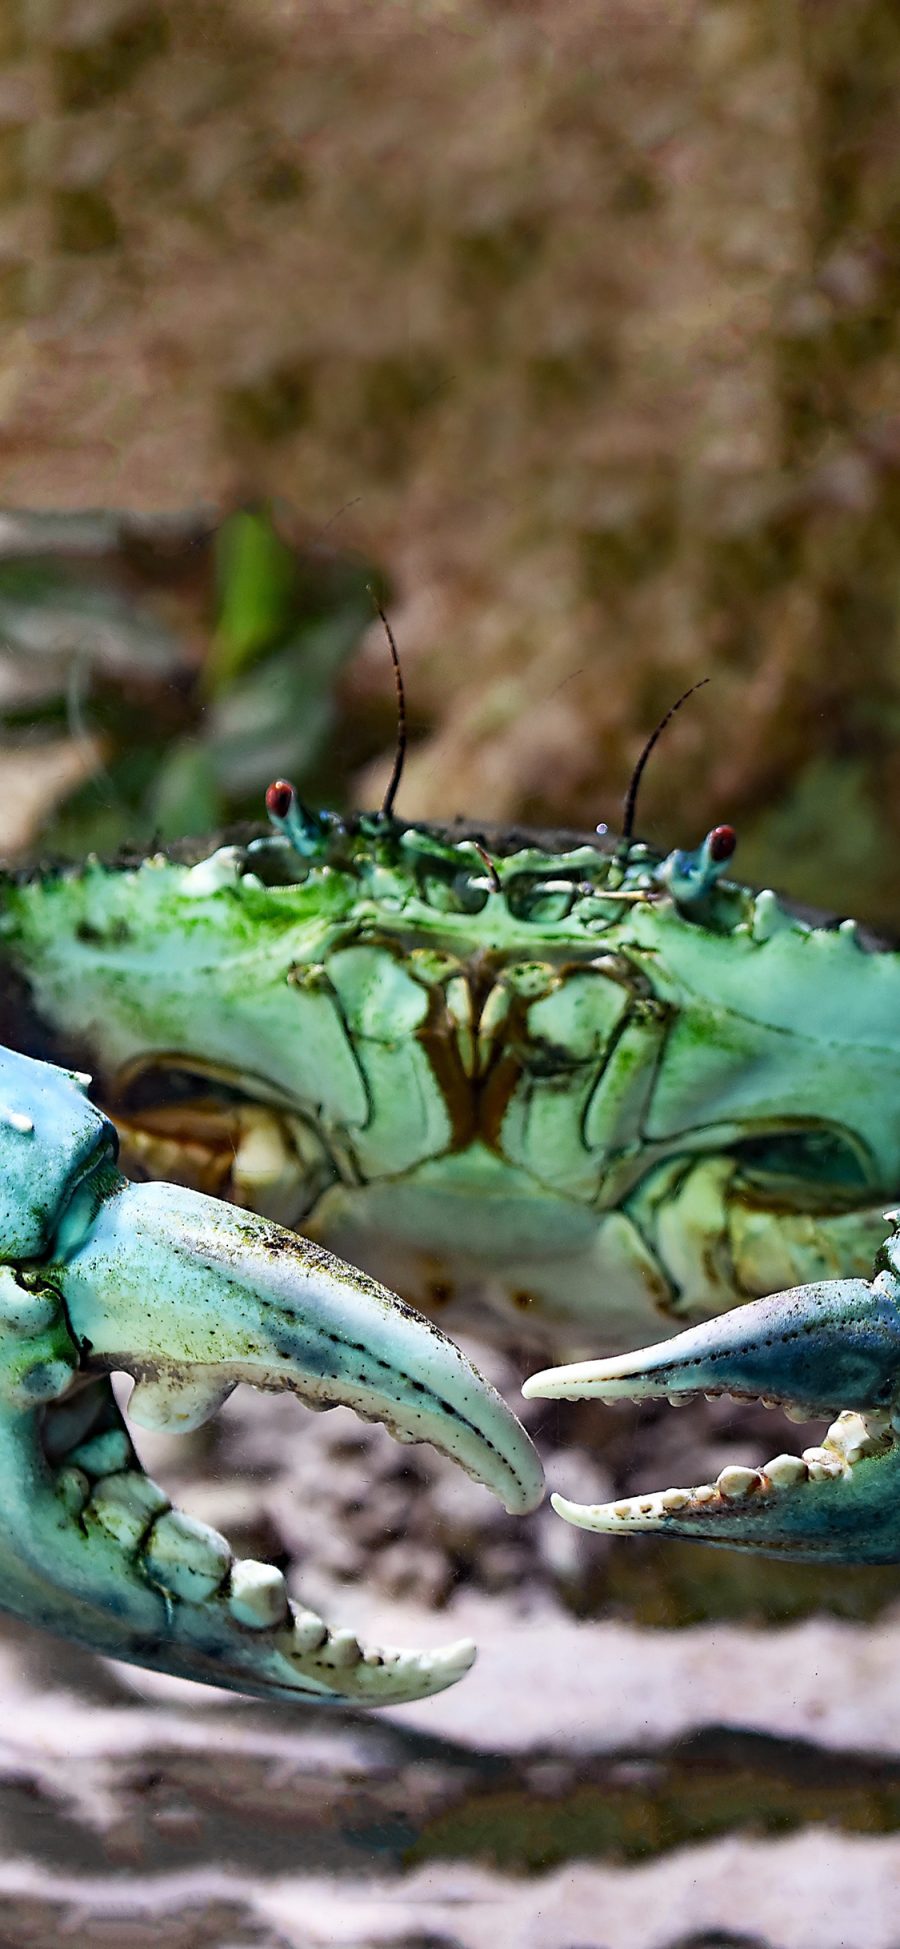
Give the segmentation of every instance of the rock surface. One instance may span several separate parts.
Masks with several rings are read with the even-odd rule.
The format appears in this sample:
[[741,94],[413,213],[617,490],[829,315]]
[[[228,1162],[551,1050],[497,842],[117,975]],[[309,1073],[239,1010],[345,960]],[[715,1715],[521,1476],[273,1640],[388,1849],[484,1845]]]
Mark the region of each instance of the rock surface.
[[40,1945],[73,1939],[114,1945],[270,1945],[488,1949],[492,1944],[542,1949],[716,1949],[764,1944],[774,1949],[893,1949],[900,1848],[900,1717],[889,1705],[900,1644],[900,1617],[874,1630],[811,1623],[766,1636],[732,1627],[645,1635],[621,1626],[504,1627],[464,1608],[454,1622],[477,1623],[484,1652],[465,1693],[365,1720],[351,1715],[275,1714],[168,1681],[99,1668],[73,1654],[7,1637],[2,1666],[4,1705],[0,1758],[0,1943]]

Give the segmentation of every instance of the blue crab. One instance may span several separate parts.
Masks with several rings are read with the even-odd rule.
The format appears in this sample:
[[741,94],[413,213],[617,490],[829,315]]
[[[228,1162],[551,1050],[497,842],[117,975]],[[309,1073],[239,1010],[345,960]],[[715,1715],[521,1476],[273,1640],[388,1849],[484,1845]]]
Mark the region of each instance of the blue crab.
[[[844,1406],[849,1416],[809,1458],[778,1456],[769,1474],[739,1470],[694,1498],[681,1489],[592,1523],[665,1529],[777,1550],[854,1555],[890,1553],[892,1318],[891,1245],[873,1288],[865,1283],[900,1182],[898,956],[852,922],[831,923],[726,878],[735,835],[720,826],[695,850],[662,854],[637,842],[404,824],[391,809],[347,820],[305,808],[282,780],[267,795],[272,831],[140,857],[6,876],[0,883],[0,950],[7,969],[6,1040],[93,1069],[133,1174],[182,1177],[286,1223],[386,1280],[418,1305],[489,1310],[556,1355],[638,1343],[654,1321],[673,1331],[693,1317],[713,1322],[631,1364],[537,1376],[529,1392],[612,1392],[689,1394],[679,1361],[708,1360],[686,1370],[708,1391],[729,1385],[811,1410]],[[881,1365],[858,1385],[847,1367],[863,1292],[877,1317]],[[714,1317],[777,1289],[751,1369],[731,1371],[726,1354],[760,1317],[752,1304],[727,1322]]]

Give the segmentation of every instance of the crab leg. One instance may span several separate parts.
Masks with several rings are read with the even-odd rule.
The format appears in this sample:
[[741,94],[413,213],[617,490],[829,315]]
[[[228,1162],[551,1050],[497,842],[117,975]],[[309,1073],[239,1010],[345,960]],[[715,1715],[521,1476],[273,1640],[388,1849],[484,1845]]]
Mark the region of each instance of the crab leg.
[[464,1642],[435,1653],[364,1651],[350,1630],[330,1631],[318,1616],[290,1603],[280,1572],[266,1564],[236,1561],[224,1537],[178,1512],[141,1469],[107,1378],[114,1369],[135,1375],[132,1419],[153,1427],[192,1428],[212,1414],[238,1381],[293,1392],[316,1407],[344,1403],[408,1441],[429,1440],[496,1492],[513,1511],[539,1502],[543,1483],[536,1453],[510,1410],[445,1337],[369,1278],[269,1222],[179,1187],[128,1184],[115,1167],[110,1127],[63,1072],[4,1053],[0,1057],[0,1141],[9,1167],[0,1178],[0,1246],[8,1260],[15,1227],[27,1249],[0,1270],[0,1604],[121,1659],[261,1695],[378,1704],[421,1697],[445,1687],[469,1668],[475,1648]]
[[728,1466],[714,1482],[690,1488],[675,1487],[607,1504],[582,1506],[554,1494],[553,1507],[567,1520],[583,1528],[616,1534],[648,1531],[792,1557],[818,1557],[837,1562],[891,1562],[900,1560],[900,1243],[895,1235],[887,1244],[876,1280],[847,1279],[802,1286],[746,1305],[649,1348],[620,1357],[547,1370],[530,1377],[522,1391],[529,1397],[602,1400],[667,1398],[677,1404],[700,1394],[764,1400],[784,1408],[792,1420],[837,1414],[822,1443],[797,1455],[784,1451],[759,1467]]

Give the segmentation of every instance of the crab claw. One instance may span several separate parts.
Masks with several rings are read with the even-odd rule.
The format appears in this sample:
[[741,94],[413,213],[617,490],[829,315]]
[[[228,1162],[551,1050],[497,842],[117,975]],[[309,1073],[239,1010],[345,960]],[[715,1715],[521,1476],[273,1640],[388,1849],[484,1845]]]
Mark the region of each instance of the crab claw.
[[722,1470],[715,1482],[691,1488],[672,1488],[603,1505],[582,1506],[555,1494],[551,1500],[558,1514],[580,1527],[614,1534],[651,1531],[785,1556],[876,1562],[900,1561],[900,1419],[894,1407],[900,1387],[900,1315],[897,1278],[887,1269],[872,1284],[854,1278],[803,1286],[739,1307],[717,1320],[688,1329],[671,1340],[621,1357],[551,1369],[530,1377],[523,1390],[526,1395],[566,1399],[593,1397],[603,1400],[666,1398],[677,1404],[699,1394],[733,1396],[783,1406],[792,1420],[837,1413],[820,1447],[778,1455],[760,1467],[733,1465]]
[[0,1520],[0,1603],[116,1657],[257,1695],[375,1704],[403,1702],[443,1689],[470,1667],[475,1649],[466,1641],[434,1653],[365,1651],[350,1630],[329,1630],[318,1616],[289,1602],[281,1572],[267,1564],[235,1560],[224,1537],[172,1509],[164,1493],[142,1472],[113,1398],[108,1373],[123,1370],[136,1377],[129,1416],[152,1427],[190,1428],[209,1417],[239,1381],[293,1392],[316,1407],[345,1403],[407,1441],[430,1440],[519,1512],[535,1506],[543,1491],[537,1454],[515,1417],[448,1339],[375,1282],[268,1221],[179,1187],[123,1181],[102,1146],[63,1210],[54,1241],[38,1267],[0,1270],[0,1461],[4,1486]]

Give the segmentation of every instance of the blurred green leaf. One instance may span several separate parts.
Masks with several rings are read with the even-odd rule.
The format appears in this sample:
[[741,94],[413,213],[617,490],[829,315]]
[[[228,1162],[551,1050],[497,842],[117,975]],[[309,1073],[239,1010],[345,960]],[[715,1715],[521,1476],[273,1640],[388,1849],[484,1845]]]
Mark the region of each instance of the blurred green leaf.
[[280,651],[214,703],[210,710],[207,733],[220,788],[227,799],[239,798],[262,789],[274,775],[287,775],[298,781],[319,759],[335,718],[333,695],[336,675],[358,642],[363,624],[362,612],[355,604],[317,623],[304,625]]
[[149,795],[152,830],[164,842],[189,834],[202,834],[223,824],[223,810],[213,757],[207,746],[196,738],[188,738],[177,744],[163,760]]
[[94,774],[49,814],[40,843],[73,856],[202,831],[261,813],[264,787],[277,773],[288,773],[302,791],[312,777],[331,803],[342,803],[355,747],[333,743],[335,679],[371,619],[373,570],[318,546],[291,546],[266,507],[229,513],[219,528],[206,510],[170,517],[138,517],[100,511],[76,516],[0,513],[0,727],[11,738],[33,735],[95,742],[105,755]]
[[214,552],[217,607],[216,620],[205,671],[206,688],[214,694],[225,689],[286,633],[296,616],[298,588],[297,553],[280,537],[267,510],[242,510],[226,518],[216,536]]

